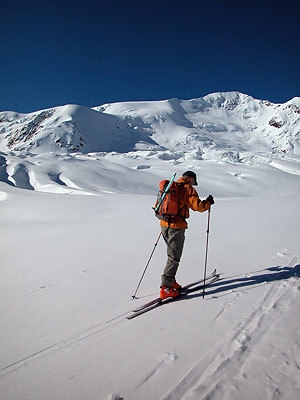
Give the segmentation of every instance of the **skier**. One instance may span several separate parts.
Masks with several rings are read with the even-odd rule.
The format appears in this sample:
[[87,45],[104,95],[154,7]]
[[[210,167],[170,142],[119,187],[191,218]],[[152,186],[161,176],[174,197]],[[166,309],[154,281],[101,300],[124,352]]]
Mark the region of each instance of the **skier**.
[[192,171],[187,171],[178,179],[177,183],[180,183],[179,208],[181,211],[181,215],[177,217],[172,221],[161,220],[160,222],[162,235],[167,245],[167,262],[162,275],[161,279],[160,294],[160,298],[163,299],[170,297],[177,297],[179,294],[181,286],[177,283],[175,278],[183,250],[185,237],[185,231],[188,226],[186,220],[189,216],[189,209],[196,211],[203,212],[209,210],[214,201],[213,196],[209,195],[206,199],[201,201],[196,190],[192,187],[197,185],[197,179],[196,174]]

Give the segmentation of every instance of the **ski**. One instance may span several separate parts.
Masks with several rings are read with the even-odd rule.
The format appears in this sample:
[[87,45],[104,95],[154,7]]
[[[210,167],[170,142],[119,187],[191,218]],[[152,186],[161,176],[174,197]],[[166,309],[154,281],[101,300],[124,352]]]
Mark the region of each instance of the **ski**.
[[208,280],[204,286],[203,282],[204,280],[197,281],[183,287],[180,292],[179,296],[174,298],[167,298],[163,300],[159,298],[155,299],[152,301],[132,311],[132,314],[131,314],[125,318],[129,320],[134,318],[167,303],[179,300],[184,296],[195,291],[203,289],[209,286],[220,279],[220,274],[216,274],[206,278],[206,282]]
[[[145,308],[147,308],[157,303],[160,303],[161,301],[162,300],[158,297],[151,301],[140,306],[132,310],[132,312],[137,312]],[[186,285],[181,288],[180,292],[182,293],[193,286],[198,285],[204,282],[204,279],[200,279],[200,280],[195,281]],[[210,276],[206,277],[206,280],[208,280],[216,276],[217,274],[215,269]]]

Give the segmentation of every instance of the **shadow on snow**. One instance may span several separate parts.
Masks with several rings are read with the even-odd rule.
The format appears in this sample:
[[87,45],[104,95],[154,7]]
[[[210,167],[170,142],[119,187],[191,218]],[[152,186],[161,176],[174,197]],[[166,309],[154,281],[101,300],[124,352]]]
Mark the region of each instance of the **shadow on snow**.
[[[235,277],[225,278],[220,280],[208,287],[205,291],[205,295],[213,296],[225,292],[232,291],[243,288],[248,288],[256,286],[265,283],[269,283],[277,281],[286,280],[295,277],[300,278],[300,265],[296,265],[293,267],[289,267],[287,266],[283,267],[279,266],[275,267],[271,267],[261,271],[260,275],[254,273],[248,276],[239,277]],[[197,297],[202,296],[202,293],[195,294],[184,296],[187,298]]]

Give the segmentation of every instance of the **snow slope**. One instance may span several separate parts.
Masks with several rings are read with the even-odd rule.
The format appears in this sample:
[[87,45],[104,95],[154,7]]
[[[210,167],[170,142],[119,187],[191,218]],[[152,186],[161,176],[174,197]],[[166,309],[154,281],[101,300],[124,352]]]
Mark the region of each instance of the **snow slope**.
[[[0,398],[4,400],[83,400],[209,400],[294,400],[300,398],[300,335],[299,298],[300,257],[299,226],[300,165],[297,150],[299,123],[291,118],[285,120],[289,125],[284,140],[290,135],[290,145],[282,153],[282,134],[270,136],[267,132],[258,140],[257,132],[229,129],[230,111],[237,110],[236,95],[211,95],[201,101],[181,102],[173,100],[151,105],[162,113],[168,122],[158,122],[149,142],[132,142],[115,137],[115,146],[123,145],[123,151],[106,151],[96,147],[96,132],[90,134],[91,147],[85,152],[54,145],[50,135],[67,141],[65,121],[66,111],[81,113],[91,125],[96,119],[111,118],[110,133],[116,120],[128,128],[128,120],[120,115],[120,103],[97,110],[84,110],[76,105],[57,108],[49,120],[56,114],[61,120],[52,124],[54,131],[46,134],[39,121],[39,142],[19,141],[12,150],[1,146],[0,163],[0,247],[1,257],[0,280],[0,375]],[[208,273],[217,268],[223,278],[207,290],[205,298],[198,292],[129,321],[125,318],[133,308],[157,296],[166,256],[163,240],[159,241],[135,300],[131,299],[159,234],[159,226],[152,209],[159,180],[188,169],[195,170],[198,180],[197,191],[202,199],[212,192],[216,201],[211,213],[208,260]],[[177,130],[174,138],[172,129],[163,133],[157,126],[171,125],[172,107],[180,104],[191,121],[189,107],[203,105],[207,117],[216,102],[224,106],[223,131],[204,133],[206,145],[196,139],[189,149],[186,135]],[[184,284],[203,277],[207,221],[208,214],[191,213],[185,247],[177,279]],[[136,111],[140,127],[146,124],[140,105],[129,104]],[[247,107],[274,107],[261,102],[249,102]],[[29,117],[10,115],[10,122]],[[73,146],[74,131],[70,128],[69,145]],[[102,133],[103,145],[112,142]],[[139,140],[141,130],[133,127]],[[211,124],[217,124],[211,115]],[[30,135],[35,132],[23,129]],[[128,109],[128,102],[121,107]],[[7,145],[7,137],[1,145]]]
[[[221,280],[208,290],[205,299],[198,292],[173,304],[169,304],[131,321],[124,319],[131,309],[157,295],[165,256],[165,244],[160,241],[138,293],[139,301],[131,299],[159,232],[158,222],[153,217],[151,207],[154,196],[117,193],[112,186],[111,192],[96,196],[69,196],[22,190],[0,183],[1,243],[1,367],[0,395],[4,400],[71,399],[218,399],[296,399],[300,396],[299,301],[300,252],[299,241],[299,190],[294,189],[294,195],[267,195],[260,197],[219,197],[212,210],[209,247],[208,270],[216,269],[223,274]],[[203,276],[207,214],[193,214],[190,219],[185,249],[178,276],[179,282],[185,283]]]

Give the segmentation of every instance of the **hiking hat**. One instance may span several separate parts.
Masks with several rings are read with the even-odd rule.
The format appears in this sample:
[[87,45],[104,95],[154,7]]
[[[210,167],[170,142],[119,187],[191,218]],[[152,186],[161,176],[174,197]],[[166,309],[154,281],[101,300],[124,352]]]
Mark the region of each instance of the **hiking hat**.
[[195,182],[195,186],[199,185],[197,183],[197,179],[196,174],[192,171],[187,171],[181,176],[186,176],[191,177],[193,178]]

